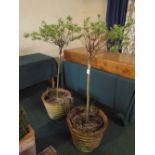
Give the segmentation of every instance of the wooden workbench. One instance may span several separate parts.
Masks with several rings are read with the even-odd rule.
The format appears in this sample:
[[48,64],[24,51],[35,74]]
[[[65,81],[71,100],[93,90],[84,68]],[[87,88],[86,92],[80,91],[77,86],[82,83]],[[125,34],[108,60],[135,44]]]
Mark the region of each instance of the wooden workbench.
[[[112,73],[125,77],[132,79],[135,79],[135,57],[132,55],[127,55],[118,53],[114,53],[102,51],[100,51],[95,57],[93,60],[92,64],[92,68],[93,67],[100,70]],[[66,60],[77,63],[84,64],[84,65],[87,64],[87,60],[88,54],[85,49],[86,48],[76,48],[72,49],[68,49],[64,50],[64,56],[65,60]]]

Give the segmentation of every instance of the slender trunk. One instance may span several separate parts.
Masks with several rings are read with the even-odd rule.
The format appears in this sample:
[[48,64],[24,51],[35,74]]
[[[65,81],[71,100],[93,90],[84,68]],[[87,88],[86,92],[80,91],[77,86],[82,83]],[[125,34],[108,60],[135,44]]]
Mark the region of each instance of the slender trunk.
[[58,99],[59,95],[58,91],[59,85],[60,74],[61,62],[61,58],[62,52],[62,48],[60,48],[59,56],[58,61],[58,67],[57,78],[56,91],[56,96]]
[[87,73],[86,86],[86,99],[87,97],[86,106],[86,123],[88,121],[88,117],[90,106],[90,79],[91,65],[91,59],[89,56],[87,66]]

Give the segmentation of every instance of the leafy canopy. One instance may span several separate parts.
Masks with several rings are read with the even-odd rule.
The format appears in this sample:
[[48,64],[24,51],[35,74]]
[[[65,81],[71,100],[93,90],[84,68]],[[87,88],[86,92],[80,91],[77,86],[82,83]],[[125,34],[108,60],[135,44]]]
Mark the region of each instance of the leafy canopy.
[[105,46],[105,43],[107,39],[107,30],[105,22],[102,20],[101,19],[99,14],[98,17],[98,18],[96,22],[92,22],[90,18],[91,17],[88,17],[84,20],[83,25],[81,37],[82,37],[82,41],[86,48],[90,56],[91,57],[95,56],[95,55],[97,52],[98,51]]
[[42,21],[41,26],[40,26],[38,31],[33,31],[35,32],[25,34],[25,37],[31,37],[33,41],[34,40],[43,40],[43,41],[51,43],[57,45],[61,49],[66,45],[70,44],[68,43],[76,39],[80,38],[81,37],[77,34],[79,33],[81,29],[78,25],[73,23],[73,21],[72,17],[69,16],[63,20],[62,18],[59,18],[57,24],[48,24],[44,21]]
[[[38,30],[31,33],[27,33],[23,36],[27,37],[25,38],[29,37],[33,40],[41,40],[54,44],[60,48],[61,50],[65,45],[67,46],[70,42],[75,40],[76,39],[81,39],[91,58],[92,57],[96,55],[97,51],[98,51],[104,47],[106,47],[106,44],[108,39],[112,41],[113,42],[110,48],[110,51],[118,51],[128,44],[129,40],[128,36],[127,38],[128,31],[133,22],[132,21],[128,23],[125,26],[113,25],[108,32],[105,22],[101,18],[99,14],[98,17],[97,21],[91,21],[91,20],[90,16],[85,19],[84,19],[82,28],[76,24],[73,23],[73,18],[70,16],[66,17],[64,20],[61,18],[58,19],[57,24],[48,24],[44,21],[42,21],[41,25]],[[123,32],[126,30],[126,33]]]
[[133,23],[133,21],[128,22],[126,25],[123,26],[119,25],[116,25],[116,24],[111,27],[109,32],[108,33],[108,39],[112,40],[113,42],[112,46],[110,47],[110,51],[113,52],[117,52],[124,47],[127,46],[127,45],[129,41],[128,35],[130,28],[130,27]]

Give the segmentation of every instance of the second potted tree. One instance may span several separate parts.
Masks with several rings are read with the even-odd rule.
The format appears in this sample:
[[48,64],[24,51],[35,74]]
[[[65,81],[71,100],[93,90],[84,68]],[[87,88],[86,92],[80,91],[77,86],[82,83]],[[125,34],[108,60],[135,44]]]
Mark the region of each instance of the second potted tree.
[[84,20],[83,28],[82,29],[81,38],[83,42],[88,53],[87,61],[86,80],[86,95],[87,99],[86,102],[86,106],[81,106],[75,107],[68,113],[67,117],[67,121],[69,129],[71,133],[72,139],[74,144],[80,151],[85,152],[90,152],[97,148],[99,145],[103,137],[108,126],[108,119],[105,113],[100,109],[95,106],[90,106],[90,85],[91,65],[92,61],[98,51],[104,47],[106,43],[107,37],[107,31],[105,23],[100,18],[100,16],[98,16],[98,20],[95,22],[91,22],[89,17]]
[[47,23],[43,21],[42,24],[37,32],[33,32],[29,34],[25,34],[25,37],[30,37],[34,40],[42,40],[49,43],[53,44],[59,47],[59,51],[58,66],[57,80],[56,89],[49,89],[43,93],[42,97],[41,98],[44,104],[48,114],[50,118],[55,120],[56,119],[60,118],[66,114],[72,105],[72,98],[71,93],[67,90],[60,88],[59,87],[60,72],[62,59],[63,49],[66,46],[71,42],[74,40],[79,38],[80,37],[78,34],[81,29],[80,28],[77,24],[74,24],[72,18],[69,16],[64,20],[60,18],[59,17],[57,24],[47,24]]

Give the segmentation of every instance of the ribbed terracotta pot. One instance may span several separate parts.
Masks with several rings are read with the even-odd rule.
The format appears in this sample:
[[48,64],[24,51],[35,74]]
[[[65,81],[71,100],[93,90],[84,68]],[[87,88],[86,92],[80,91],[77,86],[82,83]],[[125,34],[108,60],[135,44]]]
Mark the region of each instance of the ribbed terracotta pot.
[[19,154],[22,155],[36,155],[36,148],[35,137],[35,133],[33,128],[29,125],[29,133],[26,134],[19,142]]
[[52,93],[56,94],[56,89],[49,89],[44,92],[41,97],[42,101],[43,102],[46,109],[49,117],[54,120],[61,118],[67,114],[70,109],[73,105],[73,99],[70,92],[67,90],[59,88],[58,91],[62,96],[57,98],[56,97],[52,97],[54,98],[49,101],[45,99],[48,95],[48,93]]
[[72,137],[73,143],[77,149],[83,152],[91,152],[99,146],[102,139],[105,134],[106,130],[108,126],[108,119],[105,113],[101,110],[96,107],[94,107],[98,109],[98,113],[99,117],[103,120],[103,127],[98,130],[94,132],[85,132],[73,127],[72,120],[73,116],[78,108],[86,108],[83,106],[79,106],[74,108],[68,113],[67,117],[67,121],[70,132]]

